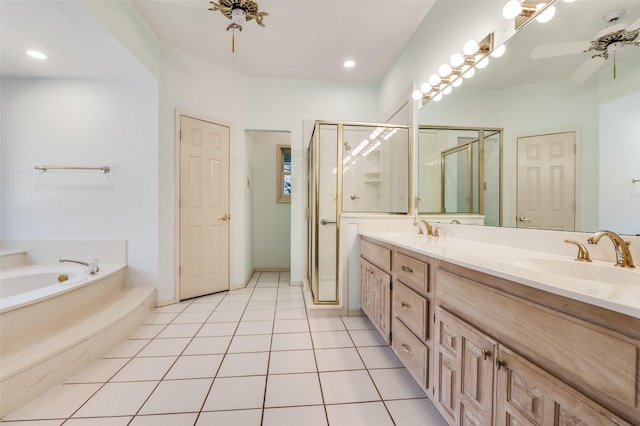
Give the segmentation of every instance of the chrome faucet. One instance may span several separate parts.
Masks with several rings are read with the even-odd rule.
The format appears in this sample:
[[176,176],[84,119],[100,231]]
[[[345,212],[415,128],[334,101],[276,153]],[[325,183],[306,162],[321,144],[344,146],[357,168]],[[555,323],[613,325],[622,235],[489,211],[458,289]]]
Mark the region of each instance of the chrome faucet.
[[413,225],[418,227],[420,236],[425,234],[419,224],[423,224],[425,228],[427,235],[438,237],[438,233],[436,229],[435,231],[432,226],[425,220],[422,219],[420,220],[415,221]]
[[80,264],[81,265],[86,266],[90,275],[95,275],[98,271],[99,273],[99,261],[98,259],[94,259],[89,263],[81,261],[76,260],[64,259],[60,259],[59,261],[60,263],[65,262]]
[[612,242],[614,246],[616,257],[616,262],[615,266],[624,267],[635,268],[633,262],[631,253],[629,249],[630,241],[625,241],[617,234],[611,231],[603,230],[595,232],[586,240],[590,244],[597,244],[602,236],[607,236]]

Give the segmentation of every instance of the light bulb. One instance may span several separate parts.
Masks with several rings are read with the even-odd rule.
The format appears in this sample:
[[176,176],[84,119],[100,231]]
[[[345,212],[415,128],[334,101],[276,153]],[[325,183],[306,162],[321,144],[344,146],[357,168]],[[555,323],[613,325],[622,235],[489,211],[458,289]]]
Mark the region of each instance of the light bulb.
[[425,94],[431,91],[432,90],[432,86],[427,82],[423,82],[420,87],[420,91]]
[[461,66],[464,62],[464,58],[462,54],[458,53],[455,53],[450,59],[450,63],[452,67],[457,67]]
[[432,74],[428,79],[429,85],[430,83],[433,87],[434,86],[438,85],[441,81],[441,80],[440,76],[436,74]]
[[473,40],[469,40],[464,44],[463,49],[463,53],[466,55],[472,55],[474,54],[479,50],[479,46],[477,42]]
[[439,101],[443,98],[443,94],[441,93],[439,93],[433,97],[433,100],[437,102]]
[[422,99],[423,93],[419,90],[414,90],[412,93],[412,99],[417,101],[418,100]]
[[459,87],[461,86],[463,82],[463,78],[462,77],[458,77],[451,83],[453,87]]
[[232,19],[231,17],[232,22],[238,25],[243,25],[246,21],[246,13],[244,9],[237,7],[239,8],[234,8],[232,11]]
[[452,91],[452,86],[448,86],[443,89],[445,90],[442,90],[442,94],[445,95],[447,95],[451,93]]
[[509,0],[503,8],[503,18],[511,20],[518,16],[522,11],[522,6],[520,1],[516,0]]
[[[550,21],[555,15],[555,6],[551,5],[548,7],[543,11],[537,15],[536,20],[537,21],[541,23],[546,23]],[[545,7],[547,3],[540,3],[536,5],[536,10],[538,11]]]
[[447,64],[444,64],[439,67],[439,71],[438,72],[441,77],[447,77],[451,74],[452,70],[451,66]]
[[476,65],[477,68],[479,69],[483,69],[487,67],[489,63],[489,58],[490,57],[486,56],[480,60]]
[[506,50],[506,46],[503,44],[502,44],[492,51],[490,55],[495,58],[501,57],[505,52]]
[[475,74],[475,68],[469,68],[463,75],[464,78],[470,78],[474,76]]

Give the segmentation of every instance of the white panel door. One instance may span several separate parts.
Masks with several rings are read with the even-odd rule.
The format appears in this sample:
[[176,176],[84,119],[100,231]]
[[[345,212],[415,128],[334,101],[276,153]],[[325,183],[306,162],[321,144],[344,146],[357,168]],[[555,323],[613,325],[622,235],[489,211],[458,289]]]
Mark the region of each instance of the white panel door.
[[516,219],[517,227],[574,231],[575,227],[575,132],[566,132],[523,137],[517,138],[517,212]]
[[180,174],[180,299],[182,300],[229,289],[229,128],[224,126],[184,116],[180,116],[180,153],[181,157]]

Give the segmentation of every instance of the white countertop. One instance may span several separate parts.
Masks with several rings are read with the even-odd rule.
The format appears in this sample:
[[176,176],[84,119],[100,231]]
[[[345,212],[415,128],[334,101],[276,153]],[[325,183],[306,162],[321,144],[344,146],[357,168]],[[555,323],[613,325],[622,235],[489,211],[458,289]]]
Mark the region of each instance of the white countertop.
[[[640,268],[622,270],[609,262],[595,260],[589,264],[583,264],[570,257],[556,254],[458,238],[421,236],[416,233],[380,232],[361,232],[361,235],[372,238],[448,262],[552,293],[628,315],[640,319]],[[615,282],[606,282],[607,277],[614,277]],[[570,271],[576,271],[576,276],[572,276]],[[606,278],[598,278],[599,274]],[[580,273],[583,278],[577,278]]]

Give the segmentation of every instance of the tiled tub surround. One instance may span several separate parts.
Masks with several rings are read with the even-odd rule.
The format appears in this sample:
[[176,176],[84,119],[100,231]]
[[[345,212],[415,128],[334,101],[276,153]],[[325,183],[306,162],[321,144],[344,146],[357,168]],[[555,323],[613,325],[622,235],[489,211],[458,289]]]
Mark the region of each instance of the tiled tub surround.
[[[384,289],[394,301],[391,317],[394,333],[391,340],[398,355],[404,355],[394,343],[396,324],[415,329],[416,344],[405,344],[415,356],[417,345],[429,354],[417,370],[404,363],[414,373],[427,370],[426,386],[435,388],[428,394],[451,425],[470,419],[479,424],[521,424],[551,424],[548,415],[579,419],[585,424],[620,425],[639,424],[640,396],[638,355],[640,351],[640,270],[614,267],[612,244],[588,246],[597,265],[574,262],[577,249],[564,243],[565,237],[585,242],[590,234],[512,230],[491,234],[476,227],[444,225],[439,238],[420,236],[415,232],[362,232],[363,264],[376,261],[372,253],[390,252],[380,266],[392,278],[393,288]],[[418,300],[426,299],[427,326],[434,329],[424,337],[402,317],[400,305],[414,311]],[[404,283],[415,289],[412,299],[400,293],[401,303],[395,303],[397,289],[405,289]],[[428,283],[427,294],[417,294],[416,283]],[[602,276],[581,274],[581,267],[602,272]],[[459,386],[476,389],[471,395]],[[369,248],[370,243],[379,244],[380,250]],[[520,239],[509,240],[507,234]]]
[[[126,265],[102,263],[98,274],[85,276],[73,283],[49,283],[41,288],[3,298],[0,304],[0,415],[4,415],[60,383],[100,357],[121,342],[139,326],[148,312],[155,304],[155,289],[147,287],[125,288],[123,284]],[[3,262],[2,277],[21,279],[24,274],[40,273],[44,270],[56,271],[61,267],[66,270],[78,270],[83,276],[84,268],[73,264],[32,265],[26,262],[36,259],[58,258],[65,256],[42,255],[45,251],[35,247],[36,256],[31,256],[28,250],[3,250],[2,255]],[[122,260],[126,257],[123,249],[121,255],[106,259]],[[88,244],[82,242],[74,248],[79,251]],[[38,247],[46,246],[50,242],[37,242]],[[123,242],[107,245],[126,247]],[[67,250],[74,245],[69,242],[64,242]]]
[[301,287],[290,287],[288,273],[257,273],[246,288],[199,298],[155,309],[140,328],[124,342],[91,366],[55,388],[5,417],[2,424],[27,426],[26,420],[38,420],[38,425],[230,425],[332,425],[365,426],[385,425],[412,426],[418,424],[437,426],[445,424],[422,390],[416,385],[366,317],[307,318]]

